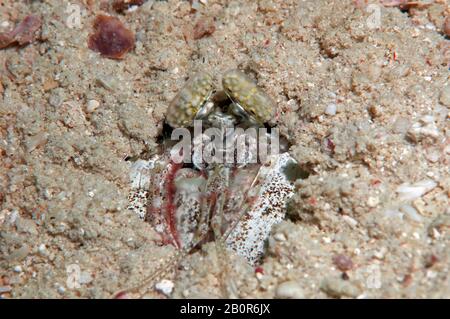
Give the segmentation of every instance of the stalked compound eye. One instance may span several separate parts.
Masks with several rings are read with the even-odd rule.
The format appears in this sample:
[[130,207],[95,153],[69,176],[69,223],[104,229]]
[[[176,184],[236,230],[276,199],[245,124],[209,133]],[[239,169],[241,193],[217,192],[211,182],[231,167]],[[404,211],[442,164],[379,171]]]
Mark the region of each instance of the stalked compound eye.
[[245,112],[250,119],[254,118],[258,122],[262,124],[267,122],[275,115],[275,105],[271,98],[260,88],[246,75],[242,72],[238,70],[230,70],[225,73],[222,80],[223,89],[231,100],[237,105],[235,109],[240,113]]
[[196,74],[189,79],[178,94],[172,101],[169,106],[166,117],[166,121],[172,128],[183,127],[188,127],[192,125],[195,118],[199,115],[204,116],[207,110],[202,110],[211,95],[213,91],[213,80],[210,74],[203,72]]

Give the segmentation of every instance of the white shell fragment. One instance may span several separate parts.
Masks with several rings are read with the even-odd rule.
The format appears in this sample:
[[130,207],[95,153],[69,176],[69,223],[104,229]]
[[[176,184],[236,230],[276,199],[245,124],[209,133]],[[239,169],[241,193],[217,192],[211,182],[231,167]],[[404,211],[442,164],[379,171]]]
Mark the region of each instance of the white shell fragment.
[[174,283],[172,281],[165,279],[163,279],[155,285],[155,289],[160,292],[169,297],[172,292],[174,287]]
[[294,185],[287,177],[284,172],[285,167],[291,162],[295,162],[287,152],[279,155],[272,155],[269,159],[269,166],[264,165],[260,167],[259,176],[261,181],[259,193],[255,203],[245,215],[239,221],[226,240],[227,247],[233,250],[238,254],[246,258],[251,264],[255,264],[264,252],[264,242],[268,237],[273,226],[283,220],[286,212],[286,201],[293,195],[294,189]]
[[399,199],[401,200],[408,201],[416,199],[435,188],[437,185],[436,181],[430,180],[423,180],[411,185],[406,183],[399,186],[396,190],[396,191],[399,195]]
[[325,111],[325,115],[326,114],[331,116],[336,115],[337,109],[337,108],[336,104],[330,104],[326,107]]
[[419,215],[417,211],[413,206],[409,205],[402,205],[400,208],[400,210],[406,214],[410,219],[417,222],[421,222],[422,221],[422,217]]
[[438,128],[436,124],[433,116],[427,115],[422,117],[419,122],[413,124],[407,133],[408,137],[415,142],[418,142],[427,137],[429,137],[433,139],[437,139],[440,135]]
[[304,292],[299,282],[291,280],[293,281],[282,282],[284,283],[279,284],[276,290],[275,294],[277,298],[284,299],[303,299],[304,297]]

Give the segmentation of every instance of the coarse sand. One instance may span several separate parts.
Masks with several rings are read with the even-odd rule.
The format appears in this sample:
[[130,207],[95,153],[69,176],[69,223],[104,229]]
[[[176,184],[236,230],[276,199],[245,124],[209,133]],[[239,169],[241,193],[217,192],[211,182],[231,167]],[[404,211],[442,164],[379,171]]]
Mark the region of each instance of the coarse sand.
[[[231,297],[249,298],[450,298],[450,168],[449,83],[450,43],[443,28],[450,11],[446,1],[420,1],[423,5],[411,8],[385,7],[382,1],[343,0],[149,1],[118,14],[107,1],[23,1],[0,0],[0,32],[8,33],[28,15],[40,16],[42,25],[33,42],[19,46],[16,42],[0,50],[0,292],[2,298],[109,298],[124,289],[137,285],[176,252],[174,247],[156,245],[157,234],[152,227],[127,210],[131,159],[147,158],[156,152],[168,105],[190,75],[203,69],[211,74],[218,87],[223,73],[237,67],[248,73],[277,104],[277,114],[268,124],[278,127],[291,144],[290,152],[309,177],[297,180],[295,193],[287,205],[287,218],[272,230],[263,260],[256,269],[229,251],[225,264],[217,257],[214,242],[207,243],[176,264],[165,265],[171,272],[126,297],[173,298]],[[99,13],[118,17],[135,35],[135,47],[120,60],[107,58],[88,48],[88,40],[93,31],[93,21]]]

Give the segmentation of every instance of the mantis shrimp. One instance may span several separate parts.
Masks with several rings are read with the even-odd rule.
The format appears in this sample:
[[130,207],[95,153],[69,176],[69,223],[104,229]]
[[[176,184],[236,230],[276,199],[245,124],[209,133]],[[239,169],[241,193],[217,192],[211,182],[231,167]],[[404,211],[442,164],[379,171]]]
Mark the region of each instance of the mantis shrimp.
[[[264,242],[269,235],[273,225],[280,222],[285,217],[285,203],[293,194],[296,175],[291,168],[298,166],[295,160],[286,152],[280,154],[278,149],[272,154],[256,158],[255,153],[263,148],[277,144],[279,135],[271,135],[270,144],[264,125],[275,115],[275,106],[271,99],[249,78],[240,70],[232,70],[225,73],[222,80],[223,90],[229,99],[222,107],[210,101],[214,92],[213,79],[208,73],[199,73],[190,78],[169,106],[165,121],[174,129],[179,127],[190,128],[196,120],[217,132],[221,142],[225,139],[232,141],[232,147],[222,146],[215,147],[213,153],[233,160],[205,162],[201,151],[205,151],[204,135],[194,136],[193,147],[188,156],[192,165],[173,162],[170,151],[155,156],[147,161],[140,160],[134,163],[130,176],[133,189],[129,197],[131,210],[150,223],[160,235],[163,244],[173,244],[178,251],[137,286],[125,291],[134,291],[145,287],[165,274],[169,268],[168,264],[175,264],[204,242],[214,240],[218,255],[227,256],[228,251],[233,251],[246,259],[249,264],[256,265],[264,254]],[[236,296],[237,292],[223,287],[224,296]],[[224,263],[227,258],[222,258],[219,262]],[[251,134],[260,129],[259,134]]]

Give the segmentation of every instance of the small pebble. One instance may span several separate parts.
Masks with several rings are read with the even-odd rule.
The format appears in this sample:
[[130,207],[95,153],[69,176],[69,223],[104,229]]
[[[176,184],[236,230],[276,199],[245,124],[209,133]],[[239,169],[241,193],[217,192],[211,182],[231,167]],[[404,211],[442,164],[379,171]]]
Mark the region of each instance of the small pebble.
[[417,211],[413,206],[409,205],[404,205],[400,207],[400,211],[406,214],[407,217],[416,222],[420,222],[422,221],[422,217],[419,215]]
[[430,268],[436,264],[439,260],[437,256],[433,254],[429,254],[431,255],[427,255],[425,259],[425,266],[426,268]]
[[436,28],[434,24],[430,23],[429,23],[425,25],[425,28],[429,30],[436,30]]
[[373,257],[374,257],[380,260],[383,260],[387,251],[388,250],[384,247],[380,248],[382,249],[376,251],[373,253]]
[[401,117],[396,119],[393,125],[393,127],[392,129],[394,133],[405,134],[408,130],[410,126],[410,123],[408,119],[406,118]]
[[420,121],[425,124],[429,124],[434,123],[435,119],[433,115],[424,115],[421,119],[420,117]]
[[281,242],[284,241],[286,241],[286,238],[284,234],[282,233],[277,233],[274,235],[274,239]]
[[348,224],[353,227],[357,226],[358,222],[353,218],[349,216],[345,215],[341,217],[343,218],[342,219]]
[[450,16],[447,16],[444,22],[443,29],[444,33],[446,36],[450,36]]
[[93,281],[93,279],[92,275],[88,272],[81,272],[79,280],[79,284],[88,284]]
[[173,282],[169,280],[164,279],[155,285],[155,289],[160,292],[169,297],[172,292],[174,287],[174,283]]
[[427,137],[434,139],[439,138],[440,134],[438,128],[434,122],[434,118],[429,116],[425,116],[418,122],[413,124],[407,133],[408,138],[414,142],[418,142],[422,140]]
[[439,149],[437,148],[433,148],[431,147],[426,150],[425,156],[429,162],[435,163],[439,161],[441,155]]
[[276,292],[276,298],[285,299],[303,299],[304,297],[304,293],[302,288],[298,282],[296,281],[287,281],[282,283],[277,287]]
[[7,219],[7,223],[9,223],[11,225],[15,223],[19,215],[17,210],[15,209],[10,212],[11,213],[6,213]]
[[213,19],[208,17],[203,17],[198,20],[193,29],[193,34],[192,36],[194,40],[200,39],[211,35],[215,32],[215,24]]
[[22,267],[19,265],[18,265],[13,268],[14,272],[19,273],[23,272],[22,271]]
[[35,235],[38,234],[38,231],[36,227],[36,223],[32,220],[19,217],[19,218],[16,219],[16,227],[18,231]]
[[7,260],[12,261],[18,261],[22,260],[29,254],[30,250],[28,246],[27,245],[23,245],[23,246],[15,250],[8,256],[7,255]]
[[332,116],[334,116],[336,114],[337,110],[336,104],[330,104],[326,107],[325,112],[325,114]]
[[60,91],[53,91],[50,96],[48,101],[50,105],[56,108],[60,106],[61,106],[64,101],[62,95],[61,97]]
[[86,110],[88,113],[92,113],[93,112],[99,107],[100,103],[96,100],[89,100],[87,104]]
[[447,86],[444,86],[440,94],[440,100],[439,98],[440,103],[448,107],[450,107],[450,85],[445,85]]
[[192,6],[191,6],[193,10],[197,10],[196,11],[200,10],[200,4],[197,0],[193,0],[192,2]]
[[321,285],[321,290],[331,297],[337,298],[344,297],[352,297],[354,298],[360,295],[360,289],[353,284],[347,280],[343,280],[339,278],[326,278]]
[[126,292],[124,291],[122,291],[118,293],[114,296],[113,300],[114,299],[128,299],[128,296]]
[[287,103],[291,111],[295,112],[298,111],[299,107],[298,103],[294,99],[290,99]]
[[347,271],[351,270],[353,267],[353,263],[350,257],[347,256],[342,254],[340,254],[333,257],[333,262],[339,270],[344,271],[344,272]]
[[368,109],[369,113],[373,119],[374,118],[379,117],[382,113],[380,107],[376,105],[371,105]]
[[375,207],[379,204],[379,200],[378,197],[369,197],[367,201],[367,205],[370,207]]

